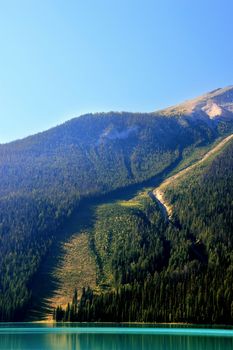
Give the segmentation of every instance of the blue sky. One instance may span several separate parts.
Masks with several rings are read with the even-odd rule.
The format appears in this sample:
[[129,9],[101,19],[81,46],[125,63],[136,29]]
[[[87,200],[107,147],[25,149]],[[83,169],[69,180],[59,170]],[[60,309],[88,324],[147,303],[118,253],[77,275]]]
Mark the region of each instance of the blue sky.
[[5,142],[47,129],[73,117],[88,112],[116,110],[139,111],[151,111],[174,104],[216,88],[233,84],[233,2],[227,0],[77,0],[0,0],[0,142]]

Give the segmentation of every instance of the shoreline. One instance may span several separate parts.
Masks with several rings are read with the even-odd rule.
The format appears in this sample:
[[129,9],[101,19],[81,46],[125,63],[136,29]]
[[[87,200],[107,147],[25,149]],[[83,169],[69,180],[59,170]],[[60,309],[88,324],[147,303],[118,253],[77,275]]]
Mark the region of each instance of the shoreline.
[[128,325],[137,326],[137,325],[141,326],[145,325],[152,326],[184,326],[196,328],[218,328],[225,329],[223,328],[233,329],[233,325],[229,324],[210,324],[206,323],[206,324],[202,323],[198,324],[196,323],[182,322],[157,322],[159,323],[153,322],[67,322],[69,321],[63,322],[58,322],[51,320],[39,320],[37,321],[28,321],[6,322],[0,322],[0,327],[1,329],[1,325],[11,324],[18,325],[24,324],[43,325],[74,325],[76,324],[80,326],[86,326],[91,327],[96,325],[97,326],[103,326],[103,328],[106,326],[117,326],[117,325],[121,326]]

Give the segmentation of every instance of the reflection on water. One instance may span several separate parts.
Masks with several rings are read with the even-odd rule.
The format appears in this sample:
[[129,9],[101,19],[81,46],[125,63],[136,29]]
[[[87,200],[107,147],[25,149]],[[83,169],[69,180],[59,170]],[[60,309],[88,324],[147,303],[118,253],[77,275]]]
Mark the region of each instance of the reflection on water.
[[12,332],[0,333],[0,350],[41,350],[45,349],[52,350],[121,350],[148,350],[152,349],[161,350],[233,350],[233,337],[205,336],[150,334],[124,334],[78,333],[66,333],[65,330],[55,333],[51,333],[49,329],[43,329],[45,330],[38,333],[17,333]]

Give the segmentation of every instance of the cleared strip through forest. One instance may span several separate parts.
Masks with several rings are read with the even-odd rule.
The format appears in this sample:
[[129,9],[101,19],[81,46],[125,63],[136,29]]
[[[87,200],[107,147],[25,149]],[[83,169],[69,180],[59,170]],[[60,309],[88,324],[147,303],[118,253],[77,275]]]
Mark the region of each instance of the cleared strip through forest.
[[161,183],[159,187],[155,188],[152,192],[155,198],[163,209],[164,215],[170,220],[171,217],[173,212],[171,204],[166,201],[164,194],[166,187],[168,186],[181,177],[205,161],[210,157],[222,149],[229,141],[233,139],[233,134],[231,134],[218,143],[218,144],[204,155],[202,159],[199,160],[195,163],[180,171],[176,174],[167,178],[166,180]]

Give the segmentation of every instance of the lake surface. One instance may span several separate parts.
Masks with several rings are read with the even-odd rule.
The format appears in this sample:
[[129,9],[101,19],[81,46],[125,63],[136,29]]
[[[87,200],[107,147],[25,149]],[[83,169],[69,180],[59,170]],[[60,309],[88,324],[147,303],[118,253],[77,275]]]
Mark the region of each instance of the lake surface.
[[199,328],[182,327],[146,326],[126,326],[122,327],[112,326],[103,327],[89,326],[82,326],[78,324],[61,325],[63,324],[53,325],[23,324],[2,324],[0,327],[0,350],[7,350],[69,350],[148,350],[152,349],[157,350],[233,350],[233,329]]

